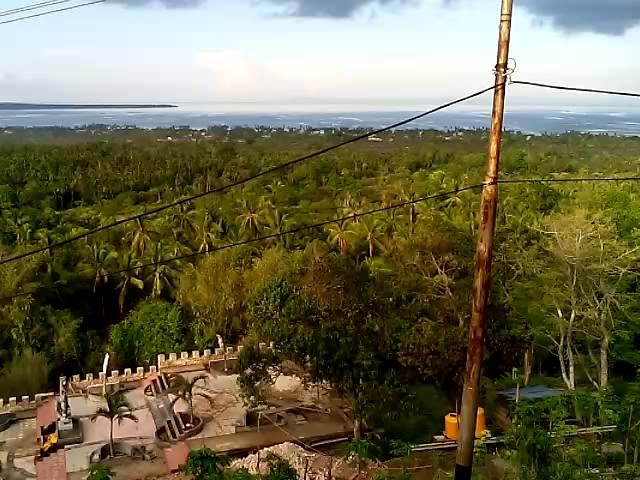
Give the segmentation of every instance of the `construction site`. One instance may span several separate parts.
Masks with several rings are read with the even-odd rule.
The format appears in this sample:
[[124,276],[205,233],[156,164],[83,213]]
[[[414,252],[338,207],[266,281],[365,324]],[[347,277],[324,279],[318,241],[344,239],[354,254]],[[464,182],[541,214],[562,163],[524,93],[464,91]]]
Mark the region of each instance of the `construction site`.
[[[113,428],[114,468],[122,478],[165,475],[177,471],[183,466],[190,451],[206,447],[220,454],[240,456],[294,440],[309,445],[348,439],[353,427],[345,411],[345,403],[320,386],[305,386],[298,376],[280,375],[275,378],[265,405],[249,409],[241,399],[237,379],[238,349],[229,348],[212,351],[158,355],[158,364],[145,371],[142,367],[135,370],[115,371],[60,380],[60,391],[37,395],[33,400],[27,397],[10,399],[2,404],[0,419],[0,476],[8,480],[33,478],[44,479],[84,478],[91,465],[110,458],[110,419],[96,416],[96,412],[107,407],[105,397],[110,392],[122,392],[134,419],[130,421],[114,421]],[[188,381],[198,378],[193,393],[193,412],[189,414],[189,404],[171,393],[171,383],[177,376]]]

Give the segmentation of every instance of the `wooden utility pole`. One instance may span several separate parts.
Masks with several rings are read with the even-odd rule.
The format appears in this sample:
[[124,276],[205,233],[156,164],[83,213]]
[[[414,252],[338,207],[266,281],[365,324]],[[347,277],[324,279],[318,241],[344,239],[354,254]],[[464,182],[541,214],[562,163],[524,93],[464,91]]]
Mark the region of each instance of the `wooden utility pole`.
[[513,0],[502,0],[498,49],[492,116],[487,173],[482,194],[479,235],[475,260],[475,274],[472,297],[472,312],[469,330],[469,340],[461,408],[455,476],[455,480],[470,480],[472,471],[478,398],[487,322],[487,306],[491,280],[491,271],[498,196],[498,177],[502,138],[508,66]]

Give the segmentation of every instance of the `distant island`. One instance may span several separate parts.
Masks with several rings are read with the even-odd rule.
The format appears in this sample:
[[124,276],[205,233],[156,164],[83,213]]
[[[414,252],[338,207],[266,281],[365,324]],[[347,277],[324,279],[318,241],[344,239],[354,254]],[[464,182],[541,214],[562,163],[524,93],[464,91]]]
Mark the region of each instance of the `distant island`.
[[163,104],[52,104],[30,103],[0,102],[0,110],[49,110],[70,109],[74,110],[97,109],[152,109],[177,108],[177,105]]

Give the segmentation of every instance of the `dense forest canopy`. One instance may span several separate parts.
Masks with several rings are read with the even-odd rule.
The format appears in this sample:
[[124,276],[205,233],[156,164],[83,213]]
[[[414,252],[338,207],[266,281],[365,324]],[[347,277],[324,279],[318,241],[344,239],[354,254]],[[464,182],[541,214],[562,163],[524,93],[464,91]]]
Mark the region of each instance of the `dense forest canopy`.
[[[312,378],[330,381],[354,401],[354,411],[391,424],[395,413],[381,406],[400,388],[428,384],[447,398],[458,395],[464,365],[479,204],[478,191],[458,192],[439,199],[207,254],[218,247],[478,183],[484,178],[487,132],[398,131],[381,136],[382,142],[361,142],[228,191],[202,199],[0,267],[0,298],[33,291],[0,304],[0,397],[33,393],[62,373],[97,372],[105,351],[111,353],[118,367],[152,364],[157,353],[214,346],[218,334],[229,344],[248,337],[275,342],[290,359],[311,358]],[[501,185],[494,274],[490,303],[490,327],[484,374],[489,384],[511,376],[514,368],[527,380],[540,374],[571,390],[587,387],[602,390],[618,379],[633,379],[639,367],[638,239],[640,235],[640,184],[635,182]],[[357,134],[349,130],[317,135],[298,131],[239,129],[149,131],[96,129],[24,131],[0,144],[0,254],[3,258],[49,245],[119,219],[242,179],[302,154]],[[506,134],[502,164],[503,179],[639,176],[640,139],[590,135],[534,136]],[[140,266],[195,252],[204,253],[189,260]]]

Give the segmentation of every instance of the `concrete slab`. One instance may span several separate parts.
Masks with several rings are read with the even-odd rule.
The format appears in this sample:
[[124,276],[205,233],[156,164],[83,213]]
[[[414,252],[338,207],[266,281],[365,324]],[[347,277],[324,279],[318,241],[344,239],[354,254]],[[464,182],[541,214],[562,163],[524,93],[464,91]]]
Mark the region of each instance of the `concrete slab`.
[[35,476],[36,475],[36,471],[35,456],[34,455],[30,456],[17,458],[18,457],[14,458],[14,466],[19,469],[23,470]]
[[0,472],[6,467],[8,459],[9,454],[9,450],[0,450]]

